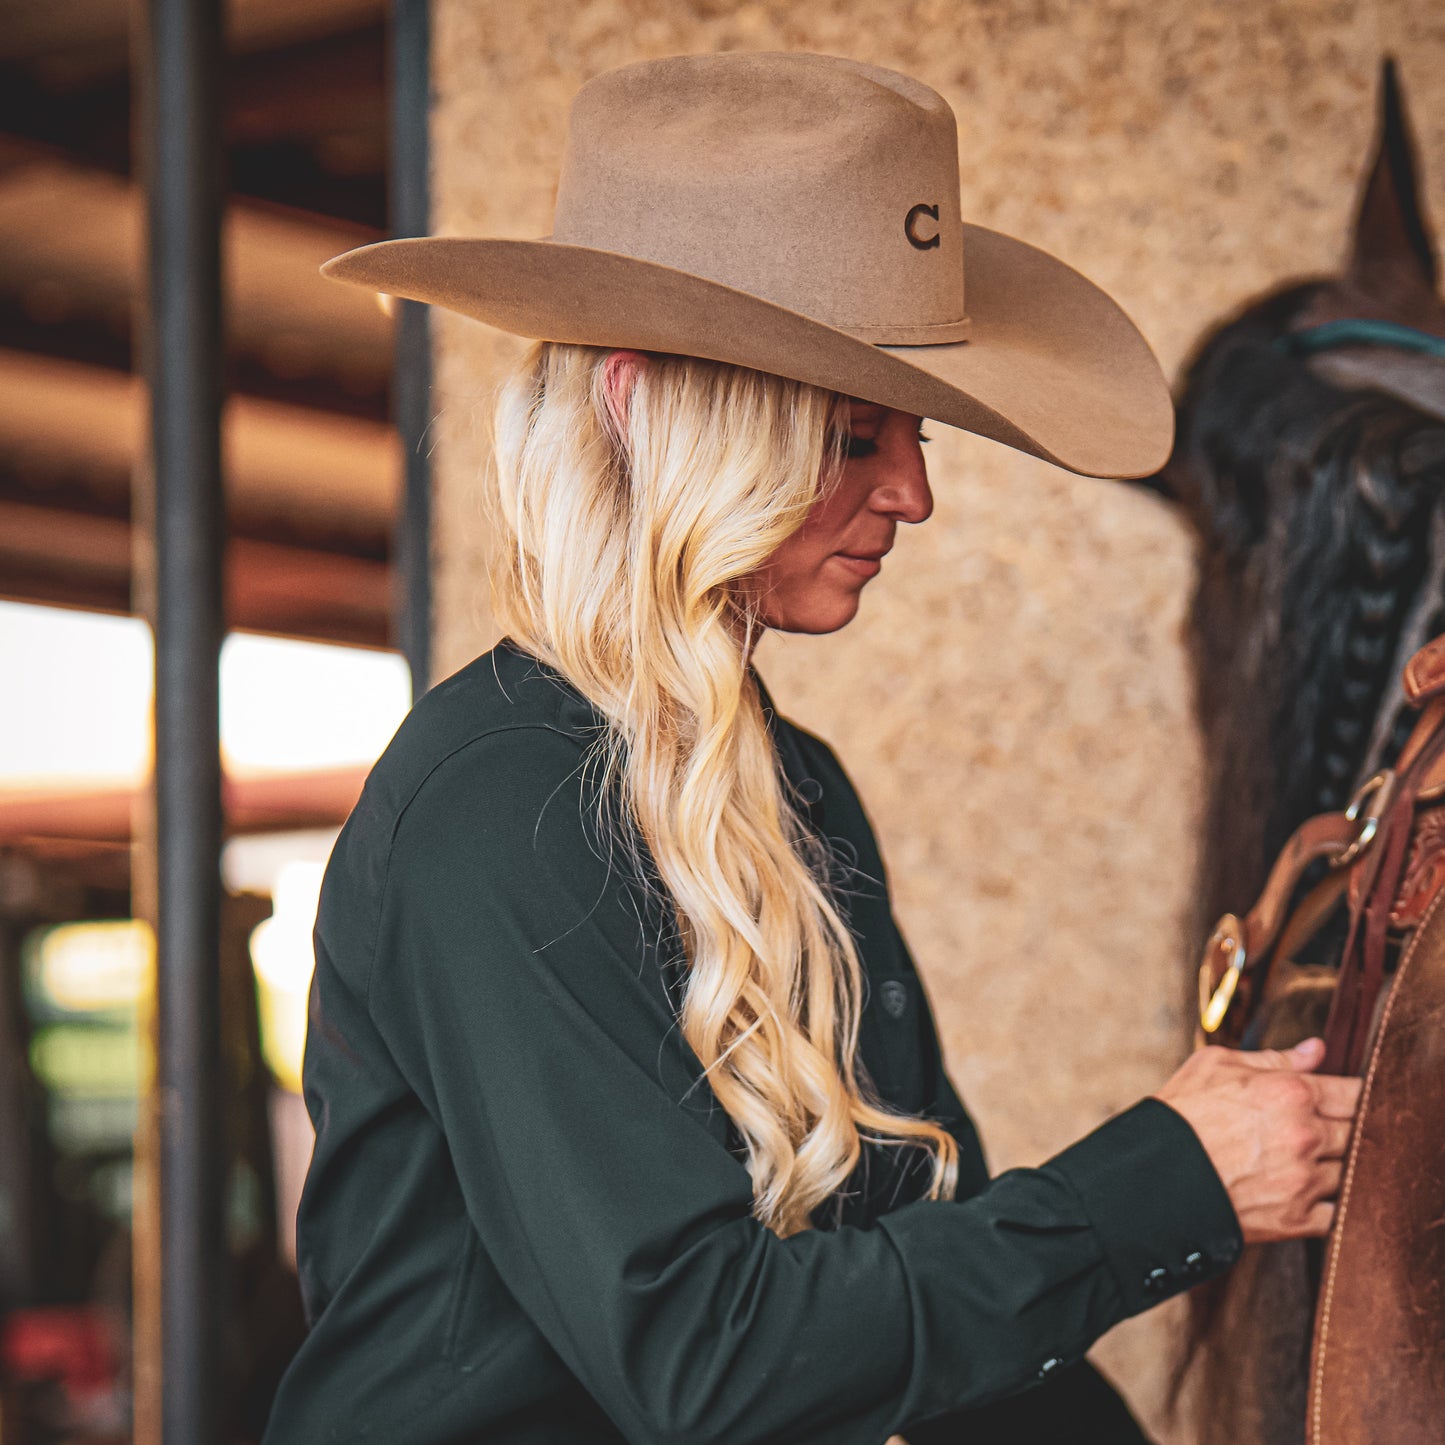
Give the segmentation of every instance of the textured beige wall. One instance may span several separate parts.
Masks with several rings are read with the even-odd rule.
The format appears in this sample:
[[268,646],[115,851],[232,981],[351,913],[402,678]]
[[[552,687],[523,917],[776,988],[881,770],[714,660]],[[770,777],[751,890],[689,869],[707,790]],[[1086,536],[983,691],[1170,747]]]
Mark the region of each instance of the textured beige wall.
[[[835,743],[869,804],[889,863],[899,913],[935,1001],[952,1071],[981,1124],[994,1167],[1037,1161],[1157,1084],[1188,1047],[1182,918],[1194,855],[1200,773],[1179,633],[1192,578],[1189,541],[1163,505],[1121,485],[1088,481],[935,424],[929,458],[938,506],[928,525],[906,531],[852,626],[830,639],[769,638],[759,662],[783,708]],[[902,0],[436,0],[434,129],[438,231],[535,237],[548,231],[567,102],[592,74],[642,56],[726,48],[823,50],[896,66],[938,87],[959,115],[965,217],[1027,238],[1083,269],[1124,303],[1173,374],[1202,326],[1261,287],[1336,262],[1370,132],[1377,59],[1386,48],[1400,54],[1438,212],[1445,198],[1445,9],[1430,0],[1395,3],[1116,1]],[[490,644],[474,483],[482,458],[474,417],[493,365],[514,343],[444,313],[438,318],[436,579],[439,676]],[[1162,1435],[1161,1383],[1170,1321],[1154,1314],[1115,1330],[1096,1353]]]

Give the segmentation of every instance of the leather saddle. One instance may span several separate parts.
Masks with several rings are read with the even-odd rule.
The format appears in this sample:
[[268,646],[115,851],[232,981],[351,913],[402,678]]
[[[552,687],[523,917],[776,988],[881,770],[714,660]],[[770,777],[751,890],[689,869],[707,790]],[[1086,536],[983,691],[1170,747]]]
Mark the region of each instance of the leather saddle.
[[1364,1084],[1333,1225],[1320,1272],[1310,1359],[1305,1437],[1310,1445],[1409,1445],[1445,1439],[1445,636],[1417,651],[1405,668],[1404,691],[1421,714],[1395,765],[1367,779],[1345,812],[1310,818],[1281,850],[1255,908],[1242,917],[1224,915],[1206,944],[1200,970],[1200,1043],[1239,1047],[1283,1047],[1322,1032],[1327,1046],[1322,1072],[1363,1075]]

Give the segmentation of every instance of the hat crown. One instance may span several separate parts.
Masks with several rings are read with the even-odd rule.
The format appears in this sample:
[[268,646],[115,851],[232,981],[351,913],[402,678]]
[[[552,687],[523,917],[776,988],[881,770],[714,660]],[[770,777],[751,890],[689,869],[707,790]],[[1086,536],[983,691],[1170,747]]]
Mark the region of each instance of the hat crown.
[[905,345],[961,340],[966,336],[956,123],[950,107],[935,91],[907,75],[841,58],[790,52],[671,56],[609,71],[583,86],[572,106],[557,199],[553,241],[617,252],[697,274],[803,312],[871,342]]

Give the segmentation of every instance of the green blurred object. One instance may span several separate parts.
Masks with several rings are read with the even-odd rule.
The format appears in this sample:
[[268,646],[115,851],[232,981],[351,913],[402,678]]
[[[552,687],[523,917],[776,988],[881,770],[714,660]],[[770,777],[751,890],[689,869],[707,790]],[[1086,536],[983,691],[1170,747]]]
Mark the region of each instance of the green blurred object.
[[72,1022],[48,1024],[35,1031],[30,1044],[30,1061],[33,1072],[51,1092],[72,1096],[99,1097],[135,1097],[138,1092],[140,1054],[138,1030],[133,1019],[126,1023]]
[[85,1165],[84,1182],[76,1186],[104,1214],[120,1223],[130,1219],[130,1156],[137,1119],[148,1042],[140,1025],[140,1001],[153,980],[153,948],[149,927],[135,919],[77,922],[37,928],[21,944],[22,991],[32,1028],[28,1051],[30,1069],[45,1091],[46,1131],[58,1156]]

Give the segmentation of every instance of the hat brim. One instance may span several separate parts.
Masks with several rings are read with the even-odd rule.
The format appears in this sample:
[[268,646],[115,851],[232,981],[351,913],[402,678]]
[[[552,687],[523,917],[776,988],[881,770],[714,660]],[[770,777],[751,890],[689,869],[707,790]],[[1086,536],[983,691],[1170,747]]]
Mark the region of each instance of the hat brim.
[[543,239],[428,237],[377,242],[338,255],[320,268],[331,278],[397,296],[434,304],[528,338],[694,355],[800,380],[965,429],[1084,475],[1119,479],[1151,475],[1163,465],[1173,444],[1173,409],[1166,380],[1142,335],[1118,305],[1084,276],[1045,252],[994,230],[963,225],[970,337],[964,342],[909,346],[875,345],[807,315],[704,277],[619,253]]

